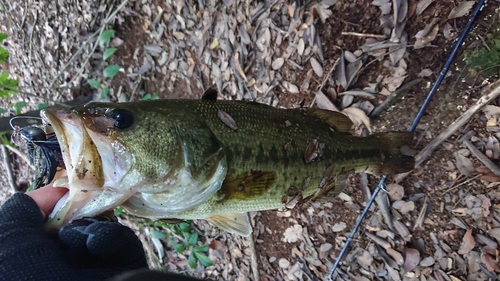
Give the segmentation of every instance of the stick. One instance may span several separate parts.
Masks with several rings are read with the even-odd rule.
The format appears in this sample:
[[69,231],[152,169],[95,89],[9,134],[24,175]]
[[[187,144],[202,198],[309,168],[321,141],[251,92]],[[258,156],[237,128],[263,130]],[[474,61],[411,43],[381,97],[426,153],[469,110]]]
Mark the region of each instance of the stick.
[[10,164],[10,162],[9,155],[5,146],[6,145],[1,144],[0,147],[0,148],[2,155],[2,161],[4,164],[8,183],[11,188],[12,193],[16,193],[18,189],[15,183],[14,178]]
[[342,32],[341,35],[348,35],[360,37],[371,37],[379,39],[386,39],[387,36],[383,35],[373,34],[369,34],[353,32]]
[[[458,118],[451,124],[441,133],[423,149],[414,157],[416,161],[415,166],[419,166],[440,144],[451,136],[455,132],[469,121],[471,117],[500,95],[500,80],[499,80],[487,86],[483,91],[483,96],[477,101],[475,105],[471,107]],[[395,176],[395,182],[399,182],[406,177],[410,173],[406,173]]]

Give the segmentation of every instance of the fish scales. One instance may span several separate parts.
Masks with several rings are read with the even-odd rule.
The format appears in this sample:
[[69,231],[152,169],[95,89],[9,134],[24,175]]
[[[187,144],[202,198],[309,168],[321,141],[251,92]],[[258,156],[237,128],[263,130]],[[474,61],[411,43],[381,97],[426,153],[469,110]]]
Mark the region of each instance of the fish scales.
[[[406,132],[379,133],[363,138],[352,136],[347,132],[353,123],[343,114],[317,109],[280,109],[251,102],[204,100],[163,100],[113,104],[105,103],[94,103],[70,110],[46,110],[41,115],[53,126],[62,148],[64,161],[79,165],[85,157],[97,157],[88,153],[78,154],[79,127],[84,127],[83,134],[96,145],[99,155],[93,162],[102,162],[105,186],[96,186],[92,189],[79,192],[82,186],[89,185],[88,177],[84,183],[69,177],[70,201],[81,202],[60,212],[62,220],[93,215],[121,204],[133,214],[154,219],[164,218],[181,219],[207,219],[225,230],[247,236],[251,231],[245,212],[283,208],[293,201],[299,202],[334,196],[342,191],[344,178],[353,172],[366,171],[374,174],[407,172],[413,168],[414,158],[400,153],[401,146],[411,144],[413,134]],[[67,210],[78,209],[69,216]],[[72,185],[81,187],[75,191]]]

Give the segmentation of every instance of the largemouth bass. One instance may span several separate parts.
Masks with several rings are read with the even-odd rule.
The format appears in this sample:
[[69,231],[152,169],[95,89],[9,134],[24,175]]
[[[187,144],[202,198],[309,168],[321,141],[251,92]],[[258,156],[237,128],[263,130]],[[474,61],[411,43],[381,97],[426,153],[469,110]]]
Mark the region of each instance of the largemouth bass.
[[347,132],[353,124],[344,114],[318,109],[280,109],[252,102],[205,100],[154,100],[125,103],[93,103],[70,109],[49,108],[42,111],[42,118],[51,125],[60,143],[67,176],[56,179],[54,186],[67,187],[69,191],[56,207],[47,224],[47,228],[58,228],[75,219],[95,216],[121,205],[133,215],[153,219],[206,219],[224,230],[246,236],[252,232],[246,212],[285,208],[300,203],[337,195],[343,190],[345,177],[353,172],[365,171],[374,174],[393,174],[411,171],[414,166],[414,157],[401,153],[401,147],[412,143],[413,135],[407,132],[378,133],[364,138],[353,136]]

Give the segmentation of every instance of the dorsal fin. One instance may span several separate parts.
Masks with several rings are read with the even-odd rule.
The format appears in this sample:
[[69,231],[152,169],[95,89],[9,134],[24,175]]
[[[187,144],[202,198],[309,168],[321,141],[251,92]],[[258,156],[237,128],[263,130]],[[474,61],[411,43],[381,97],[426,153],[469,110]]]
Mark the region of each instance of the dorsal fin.
[[209,86],[206,91],[202,94],[201,99],[204,100],[210,100],[214,101],[217,100],[218,95],[218,91],[212,86]]
[[338,112],[316,108],[310,108],[306,110],[306,115],[314,116],[329,124],[331,126],[337,131],[342,132],[347,132],[353,127],[353,123],[348,116]]

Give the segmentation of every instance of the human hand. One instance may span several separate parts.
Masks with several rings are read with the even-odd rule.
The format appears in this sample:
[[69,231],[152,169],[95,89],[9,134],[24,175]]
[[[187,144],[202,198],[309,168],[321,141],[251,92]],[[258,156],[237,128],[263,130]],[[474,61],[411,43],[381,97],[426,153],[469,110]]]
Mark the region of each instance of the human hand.
[[130,270],[142,268],[147,268],[144,252],[141,243],[132,230],[116,222],[94,218],[75,221],[61,229],[57,235],[48,234],[43,230],[44,219],[52,210],[57,202],[68,190],[47,186],[26,194],[16,193],[0,207],[0,272],[0,280],[103,280]]

